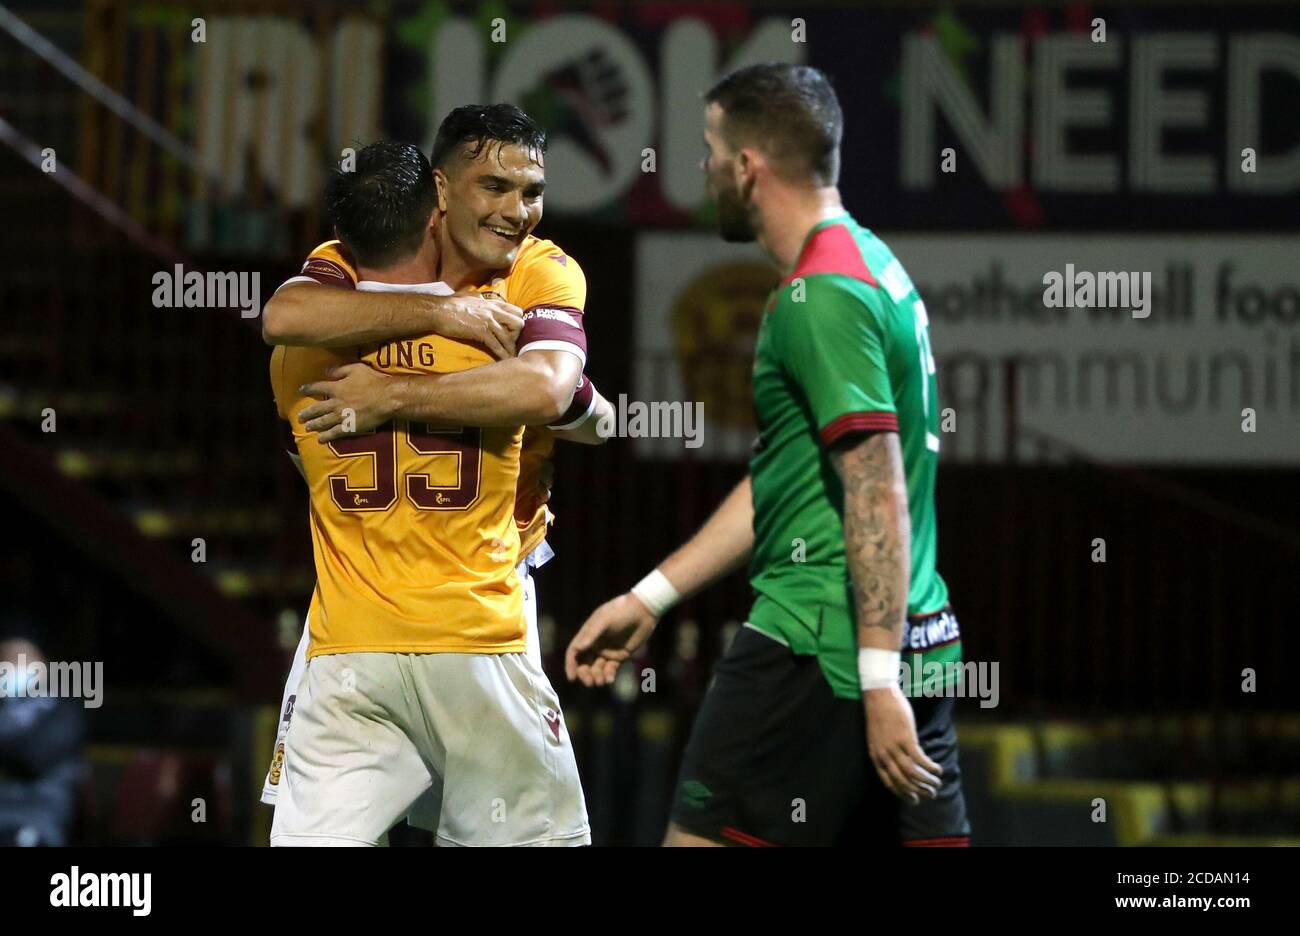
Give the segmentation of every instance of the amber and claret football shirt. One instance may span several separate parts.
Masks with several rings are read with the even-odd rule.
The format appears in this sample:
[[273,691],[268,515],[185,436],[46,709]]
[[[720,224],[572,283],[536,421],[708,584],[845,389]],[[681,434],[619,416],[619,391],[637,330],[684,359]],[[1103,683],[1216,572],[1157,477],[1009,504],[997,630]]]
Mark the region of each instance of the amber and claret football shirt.
[[[308,656],[347,652],[522,652],[525,648],[525,626],[515,565],[544,540],[549,516],[540,472],[554,445],[551,430],[409,425],[399,420],[373,433],[323,445],[297,421],[297,414],[314,400],[301,396],[298,387],[321,378],[331,366],[361,360],[386,374],[403,375],[449,373],[491,363],[495,359],[481,346],[431,335],[348,351],[278,346],[272,354],[271,375],[279,415],[290,423],[310,490],[312,536],[318,580],[309,611],[310,637]],[[575,352],[585,363],[586,345],[582,322],[587,287],[580,266],[551,242],[529,236],[509,272],[480,289],[523,308],[525,323],[516,348],[554,348]],[[357,281],[356,268],[341,243],[332,240],[315,249],[294,281],[310,281],[346,288],[451,293],[445,285],[399,286]],[[594,405],[590,382],[584,376],[571,408],[556,426],[579,425]]]

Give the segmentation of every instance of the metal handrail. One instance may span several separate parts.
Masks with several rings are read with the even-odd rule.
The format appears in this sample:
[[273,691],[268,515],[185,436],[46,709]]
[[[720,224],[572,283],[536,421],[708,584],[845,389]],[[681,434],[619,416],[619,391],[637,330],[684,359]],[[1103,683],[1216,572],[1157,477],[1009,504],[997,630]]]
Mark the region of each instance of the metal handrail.
[[81,89],[176,158],[197,172],[216,180],[194,150],[136,107],[127,99],[105,84],[3,5],[0,5],[0,28],[53,67]]

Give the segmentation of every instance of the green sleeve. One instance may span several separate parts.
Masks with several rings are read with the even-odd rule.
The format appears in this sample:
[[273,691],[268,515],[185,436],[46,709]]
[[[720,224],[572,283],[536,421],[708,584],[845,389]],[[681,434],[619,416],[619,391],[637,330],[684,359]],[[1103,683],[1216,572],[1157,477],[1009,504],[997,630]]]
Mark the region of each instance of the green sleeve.
[[774,312],[776,348],[787,371],[804,392],[824,444],[831,445],[846,433],[866,431],[897,431],[896,410],[886,362],[883,331],[878,312],[856,292],[860,284],[835,275],[819,274],[803,279],[803,301],[799,301],[798,281],[783,289]]

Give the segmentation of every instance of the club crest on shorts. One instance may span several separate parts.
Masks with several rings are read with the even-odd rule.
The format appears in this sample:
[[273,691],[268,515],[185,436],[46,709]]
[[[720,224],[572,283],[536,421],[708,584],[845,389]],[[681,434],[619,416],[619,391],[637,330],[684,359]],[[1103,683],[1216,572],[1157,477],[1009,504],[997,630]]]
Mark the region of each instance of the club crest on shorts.
[[547,708],[544,714],[544,717],[552,733],[557,741],[559,740],[560,722],[560,715],[555,709]]
[[282,771],[285,757],[285,746],[284,742],[280,742],[277,746],[269,774],[269,781],[272,786],[278,786]]

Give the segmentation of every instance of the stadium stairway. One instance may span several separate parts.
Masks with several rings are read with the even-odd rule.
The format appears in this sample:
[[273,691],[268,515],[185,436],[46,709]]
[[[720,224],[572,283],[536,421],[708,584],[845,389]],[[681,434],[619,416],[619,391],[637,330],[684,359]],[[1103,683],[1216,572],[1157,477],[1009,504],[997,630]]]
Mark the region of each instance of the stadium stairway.
[[[963,773],[975,845],[1174,846],[1203,845],[1300,845],[1300,717],[1289,715],[1227,716],[1218,723],[1205,714],[1156,716],[1121,720],[1020,722],[1000,724],[959,723]],[[1277,773],[1270,780],[1257,780],[1261,760],[1267,758]]]
[[226,310],[155,308],[151,278],[172,264],[127,244],[115,228],[7,150],[0,153],[0,189],[18,217],[32,218],[31,225],[8,225],[0,238],[9,269],[0,286],[5,318],[0,334],[0,487],[61,536],[68,552],[115,571],[137,594],[230,665],[244,694],[269,701],[277,696],[283,661],[274,621],[284,607],[302,608],[313,581],[302,544],[291,537],[304,531],[292,471],[280,453],[266,370],[268,353],[254,323]]
[[[120,2],[0,11],[0,190],[10,222],[0,228],[6,271],[0,285],[0,486],[63,541],[41,541],[41,548],[72,552],[112,572],[194,643],[224,659],[248,699],[277,701],[284,659],[275,621],[287,607],[300,614],[312,584],[300,485],[280,452],[258,323],[229,308],[159,308],[154,277],[175,271],[238,271],[271,283],[282,271],[256,268],[265,255],[249,232],[286,223],[290,213],[216,187],[192,149],[167,129],[186,125],[172,85],[159,83],[187,28],[181,17],[139,18]],[[182,244],[222,244],[222,255],[184,256]]]

